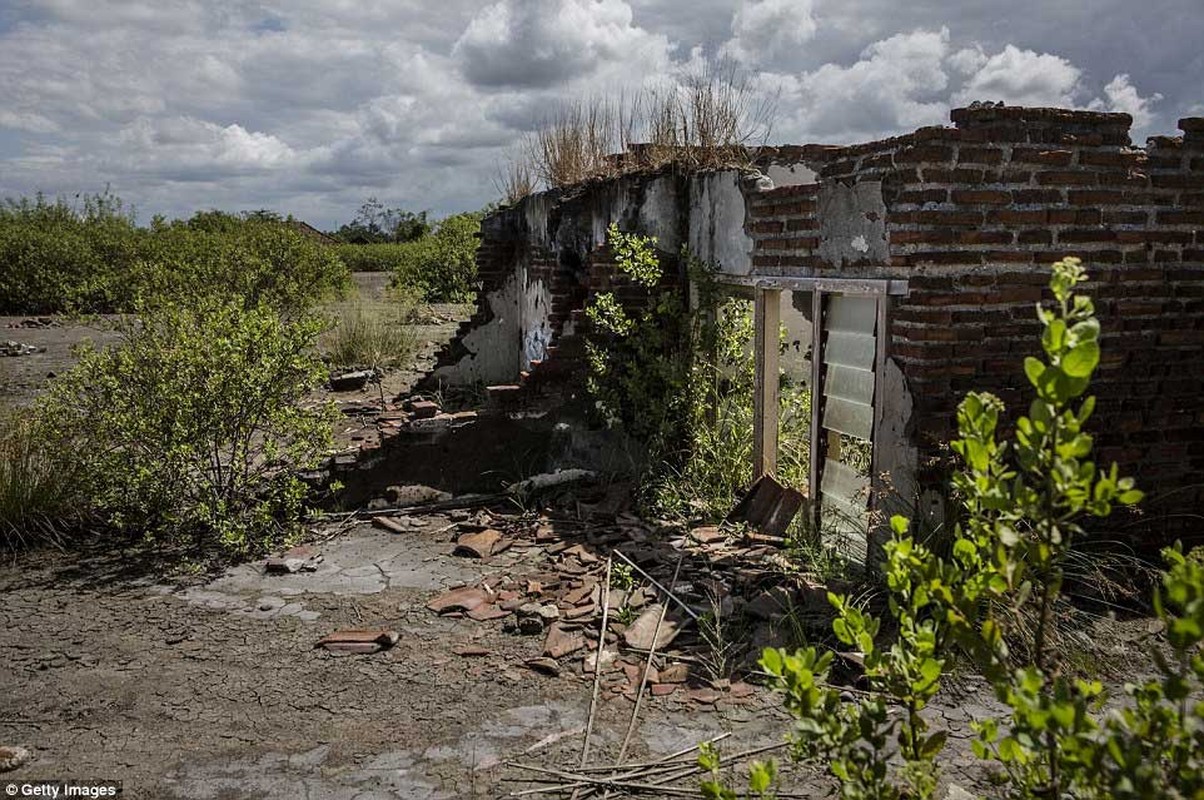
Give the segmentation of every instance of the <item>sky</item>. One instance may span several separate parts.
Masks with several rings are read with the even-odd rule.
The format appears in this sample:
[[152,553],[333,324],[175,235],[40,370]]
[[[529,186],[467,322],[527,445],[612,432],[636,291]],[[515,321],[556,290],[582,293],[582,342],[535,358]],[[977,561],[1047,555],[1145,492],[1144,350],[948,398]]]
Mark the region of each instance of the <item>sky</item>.
[[977,100],[1123,111],[1134,115],[1133,141],[1176,132],[1179,117],[1204,114],[1204,0],[715,0],[276,0],[0,0],[0,197],[112,192],[134,206],[139,222],[212,208],[234,211],[269,208],[329,229],[349,220],[365,199],[438,216],[479,208],[498,198],[498,170],[527,134],[572,98],[634,94],[646,84],[673,85],[716,64],[735,65],[755,95],[774,107],[772,143],[854,143],[948,122],[948,109]]

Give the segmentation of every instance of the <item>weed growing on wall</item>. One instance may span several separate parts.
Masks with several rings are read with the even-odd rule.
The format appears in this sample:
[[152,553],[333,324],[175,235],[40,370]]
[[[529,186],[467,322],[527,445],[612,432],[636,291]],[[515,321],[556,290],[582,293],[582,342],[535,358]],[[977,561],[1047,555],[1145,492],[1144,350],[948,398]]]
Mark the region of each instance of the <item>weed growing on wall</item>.
[[[845,703],[826,681],[833,655],[811,647],[792,652],[768,648],[760,660],[796,721],[793,757],[823,764],[846,798],[932,797],[939,779],[936,759],[945,746],[944,733],[930,730],[920,712],[937,691],[950,658],[957,650],[971,656],[1011,711],[1008,718],[977,723],[976,753],[1003,766],[1015,797],[1196,797],[1204,790],[1204,687],[1204,568],[1172,549],[1166,553],[1169,565],[1155,610],[1166,625],[1170,656],[1156,655],[1160,677],[1126,689],[1131,702],[1101,719],[1102,686],[1068,674],[1049,642],[1052,608],[1058,598],[1068,554],[1085,516],[1107,517],[1115,505],[1137,503],[1142,495],[1115,468],[1101,469],[1090,459],[1093,438],[1083,430],[1095,404],[1085,393],[1099,361],[1099,328],[1091,299],[1072,291],[1086,276],[1077,258],[1055,263],[1050,283],[1055,303],[1038,309],[1044,358],[1026,358],[1025,371],[1036,396],[1010,442],[995,438],[1003,403],[989,394],[971,393],[958,408],[959,439],[952,444],[964,465],[954,482],[966,510],[948,558],[938,557],[910,536],[906,519],[894,518],[884,566],[893,635],[885,635],[883,623],[845,596],[828,596],[838,615],[832,629],[840,643],[863,656],[870,692],[857,702]],[[1035,603],[1039,619],[1024,650],[1032,659],[1017,666],[1009,649],[1008,608]],[[735,797],[714,775],[701,788],[706,797]],[[764,768],[750,779],[750,796],[766,796]]]
[[[638,310],[624,307],[612,292],[597,293],[586,310],[592,326],[587,343],[590,393],[605,418],[648,446],[648,469],[642,480],[648,512],[672,518],[720,518],[726,514],[749,483],[752,451],[754,364],[751,348],[753,325],[751,302],[721,295],[710,267],[684,251],[681,255],[695,295],[695,309],[690,309],[680,288],[663,286],[663,267],[650,238],[622,232],[613,224],[607,236],[619,270],[648,293],[648,302]],[[778,479],[795,486],[806,485],[809,468],[810,391],[784,379],[780,391],[780,455]]]

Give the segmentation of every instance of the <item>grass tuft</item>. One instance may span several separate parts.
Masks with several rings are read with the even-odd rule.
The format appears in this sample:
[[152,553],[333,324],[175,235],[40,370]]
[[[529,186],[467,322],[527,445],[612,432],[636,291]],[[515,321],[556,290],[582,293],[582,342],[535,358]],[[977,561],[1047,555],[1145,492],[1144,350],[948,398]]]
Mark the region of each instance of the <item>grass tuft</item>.
[[333,308],[334,326],[325,336],[322,346],[323,354],[332,366],[339,367],[387,368],[410,363],[417,349],[417,340],[410,327],[417,313],[418,303],[412,298],[396,294],[392,297],[379,302],[357,299],[338,304]]
[[68,459],[55,452],[39,434],[32,421],[15,410],[0,411],[0,548],[14,551],[47,541],[54,542],[78,515],[74,494],[75,483]]

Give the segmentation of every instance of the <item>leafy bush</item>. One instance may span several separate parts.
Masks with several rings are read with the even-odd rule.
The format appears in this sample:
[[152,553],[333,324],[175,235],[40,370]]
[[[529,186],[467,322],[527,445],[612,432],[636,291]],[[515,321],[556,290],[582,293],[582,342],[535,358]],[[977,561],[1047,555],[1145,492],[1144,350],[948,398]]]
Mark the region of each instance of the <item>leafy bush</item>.
[[190,220],[168,224],[156,219],[149,228],[139,228],[117,199],[102,195],[85,199],[80,209],[39,197],[8,202],[0,211],[0,309],[14,313],[86,312],[90,313],[129,312],[154,295],[213,294],[243,297],[250,307],[263,300],[284,308],[300,308],[349,286],[349,273],[333,251],[266,213],[237,216],[216,211],[200,212]]
[[215,544],[233,553],[258,550],[297,529],[305,489],[295,471],[312,466],[331,441],[329,408],[303,406],[301,400],[325,375],[314,345],[323,323],[311,315],[284,316],[267,303],[248,308],[240,299],[210,297],[160,305],[123,325],[124,341],[105,350],[83,348],[77,366],[54,381],[37,409],[49,437],[74,456],[79,472],[79,487],[91,507],[119,531],[143,532],[147,537]]
[[431,234],[410,242],[394,245],[398,259],[393,266],[392,286],[402,289],[418,288],[428,302],[468,302],[475,294],[477,277],[475,257],[478,243],[481,215],[476,213],[463,213],[447,217],[438,223]]
[[409,247],[407,243],[373,243],[369,244],[341,244],[334,247],[335,252],[351,272],[394,272],[407,265],[413,248]]
[[73,208],[61,200],[51,203],[39,194],[35,199],[8,200],[0,209],[0,308],[13,313],[51,313],[61,311],[108,311],[122,302],[133,279],[134,265],[143,252],[145,233],[134,225],[132,215],[126,212],[119,201],[107,195],[84,198],[82,208]]
[[137,306],[142,298],[219,296],[239,298],[249,309],[264,303],[293,312],[348,290],[351,276],[333,248],[316,242],[287,225],[272,220],[232,218],[219,212],[207,212],[202,225],[196,220],[153,228],[146,253],[140,262],[137,285],[127,307]]
[[[607,234],[619,269],[649,294],[643,309],[627,310],[610,292],[598,293],[586,309],[591,326],[586,338],[590,370],[588,386],[591,396],[608,422],[619,426],[647,447],[648,470],[641,480],[647,512],[671,518],[719,518],[727,513],[750,480],[753,421],[754,365],[749,348],[753,332],[752,310],[748,301],[721,297],[709,267],[683,252],[702,314],[688,308],[680,288],[662,285],[663,268],[648,237],[624,233],[612,224]],[[789,485],[805,485],[809,468],[810,390],[784,380],[780,388],[778,478]]]

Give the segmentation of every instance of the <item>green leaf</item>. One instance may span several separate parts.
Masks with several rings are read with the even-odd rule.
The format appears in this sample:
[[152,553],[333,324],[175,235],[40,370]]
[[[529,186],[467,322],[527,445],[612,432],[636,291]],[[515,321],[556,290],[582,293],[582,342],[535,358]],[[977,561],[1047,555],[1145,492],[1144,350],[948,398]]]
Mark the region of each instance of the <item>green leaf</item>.
[[1089,378],[1100,361],[1100,348],[1096,341],[1092,340],[1080,343],[1062,357],[1059,367],[1069,376],[1073,378]]
[[1030,383],[1035,387],[1039,389],[1041,386],[1042,377],[1046,369],[1046,365],[1042,362],[1034,357],[1025,357],[1024,364],[1024,369]]
[[928,737],[921,747],[921,756],[926,759],[934,759],[943,750],[946,743],[947,735],[947,731],[943,730],[938,730]]

